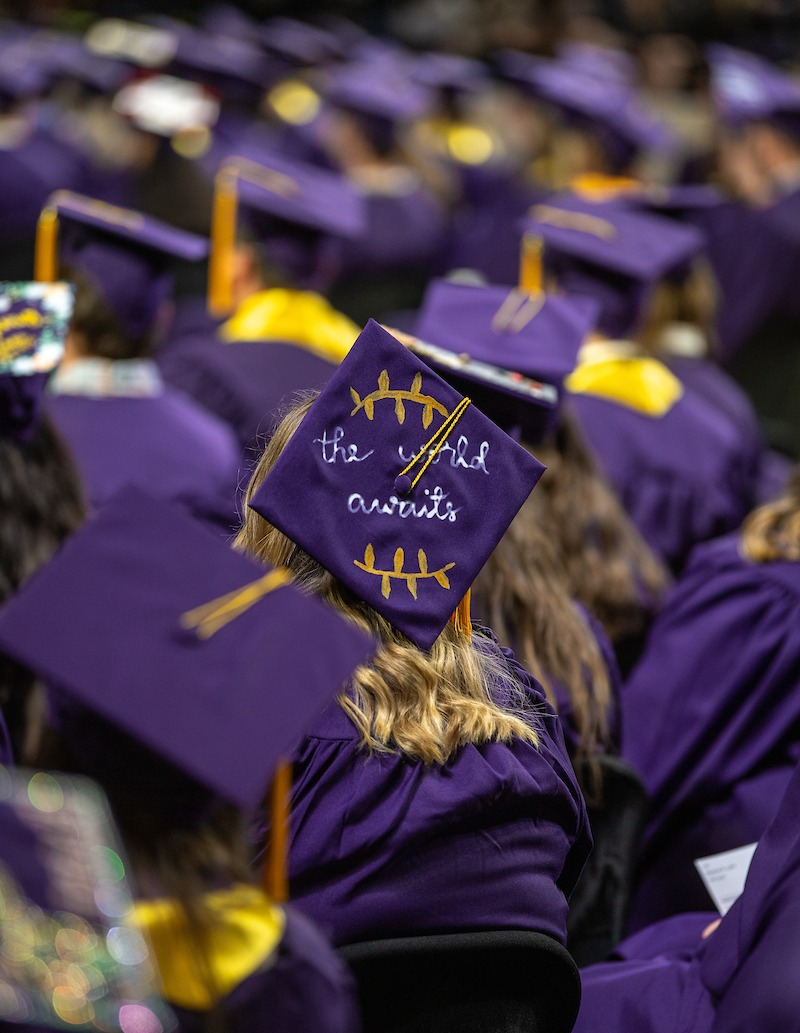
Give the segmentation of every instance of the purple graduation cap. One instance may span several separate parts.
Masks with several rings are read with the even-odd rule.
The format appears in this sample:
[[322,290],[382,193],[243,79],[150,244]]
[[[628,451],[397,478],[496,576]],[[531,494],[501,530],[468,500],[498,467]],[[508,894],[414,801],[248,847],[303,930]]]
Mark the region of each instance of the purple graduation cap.
[[[449,382],[460,389],[477,373],[480,384],[472,389],[475,401],[495,422],[516,437],[520,434],[530,443],[538,443],[556,423],[564,380],[575,367],[580,347],[595,326],[600,306],[590,298],[534,293],[497,286],[476,286],[438,280],[428,286],[415,329],[421,340],[446,350],[451,360],[447,369],[440,361],[426,359]],[[488,375],[481,368],[485,364],[503,369],[507,376]],[[536,398],[529,387],[536,382],[544,394]]]
[[43,395],[49,376],[61,360],[74,301],[72,288],[66,283],[40,283],[15,282],[0,284],[0,437],[23,443],[31,438],[38,423]]
[[479,90],[487,84],[489,77],[487,67],[480,61],[455,54],[431,52],[427,52],[419,55],[411,72],[414,81],[428,88],[456,93],[471,93]]
[[217,205],[214,225],[210,288],[213,299],[227,272],[221,267],[227,246],[234,240],[237,210],[241,210],[241,220],[264,246],[269,259],[286,273],[291,282],[299,286],[312,288],[330,280],[339,268],[335,253],[342,238],[354,239],[366,234],[367,220],[364,198],[340,176],[307,163],[254,148],[224,161],[216,178],[217,197],[226,192],[238,199],[235,206]]
[[598,327],[611,337],[620,337],[630,332],[637,322],[646,291],[662,277],[680,271],[705,245],[703,234],[696,228],[659,216],[634,210],[621,204],[588,202],[573,195],[565,195],[531,207],[523,221],[524,234],[544,240],[544,264],[562,289],[570,293],[590,295],[601,304]]
[[544,467],[383,328],[371,319],[312,407],[249,504],[423,650],[431,647],[468,592],[473,581],[542,474]]
[[517,63],[514,75],[534,96],[555,106],[570,123],[596,135],[600,140],[611,163],[618,170],[624,170],[640,150],[670,150],[674,145],[674,138],[667,126],[645,109],[635,92],[624,84],[609,81],[598,82],[597,75],[569,62],[539,60],[525,65]]
[[386,121],[393,126],[399,123],[409,121],[426,113],[433,105],[433,92],[412,79],[414,67],[412,60],[402,55],[387,54],[381,57],[369,58],[343,65],[331,72],[324,94],[327,103],[370,118]]
[[711,72],[711,89],[713,100],[722,119],[732,126],[740,126],[749,121],[769,121],[793,136],[800,136],[800,83],[765,60],[749,52],[719,44],[708,47],[707,55]]
[[131,210],[63,190],[51,195],[41,215],[37,235],[36,278],[45,281],[56,278],[59,237],[62,263],[81,271],[89,280],[118,319],[125,333],[133,340],[139,340],[152,329],[161,306],[168,296],[171,288],[170,262],[176,259],[198,261],[208,254],[208,240]]
[[285,570],[267,570],[237,553],[178,506],[127,487],[99,511],[0,611],[0,648],[43,678],[55,720],[86,770],[111,791],[143,798],[192,800],[179,820],[195,815],[201,790],[248,809],[259,804],[276,763],[345,683],[352,670],[370,656],[375,644],[324,604],[294,589]]

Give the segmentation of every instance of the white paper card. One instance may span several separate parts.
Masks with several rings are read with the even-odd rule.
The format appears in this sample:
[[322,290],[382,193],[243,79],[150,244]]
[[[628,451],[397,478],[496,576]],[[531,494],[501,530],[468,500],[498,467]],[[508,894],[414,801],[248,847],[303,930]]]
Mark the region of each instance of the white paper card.
[[758,844],[754,843],[745,846],[695,860],[694,863],[704,884],[720,914],[724,916],[743,891],[747,875],[753,855]]

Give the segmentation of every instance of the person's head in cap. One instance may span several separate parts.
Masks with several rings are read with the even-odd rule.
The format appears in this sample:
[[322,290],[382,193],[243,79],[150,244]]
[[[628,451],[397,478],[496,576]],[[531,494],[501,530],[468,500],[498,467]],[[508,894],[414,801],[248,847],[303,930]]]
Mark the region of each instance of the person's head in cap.
[[226,314],[256,293],[272,287],[325,291],[340,269],[339,252],[343,240],[359,238],[366,230],[366,216],[363,199],[339,175],[293,159],[260,150],[249,156],[232,156],[224,162],[217,176],[217,196],[213,234],[210,282],[211,306],[220,314]]
[[[73,301],[68,284],[4,283],[0,285],[0,604],[16,592],[84,519],[84,503],[79,475],[71,456],[43,410],[42,402],[48,378],[62,357]],[[7,719],[14,753],[20,749],[24,733],[24,722],[32,681],[28,674],[6,660],[0,659],[0,708]]]
[[[613,706],[609,672],[593,632],[570,598],[571,587],[560,549],[558,529],[545,526],[533,492],[522,506],[473,583],[474,610],[505,646],[510,647],[543,686],[553,708],[560,712],[566,695],[565,737],[580,781],[585,760],[592,775],[583,787],[588,791],[596,786],[597,752],[612,747],[611,719]],[[554,436],[559,410],[559,388],[527,378],[513,362],[523,350],[504,347],[502,340],[487,348],[487,337],[494,333],[490,324],[475,320],[478,299],[465,299],[457,289],[450,297],[448,288],[461,285],[441,283],[426,295],[422,324],[436,334],[437,327],[447,327],[454,307],[466,302],[476,331],[473,336],[459,331],[462,348],[458,353],[406,334],[396,336],[456,390],[465,394],[499,425],[520,437],[523,446],[548,449]],[[573,349],[572,365],[581,339],[591,326],[592,306],[581,317],[580,308],[573,317],[571,347],[563,312],[560,317],[566,355]],[[542,325],[540,367],[558,375],[555,347],[548,347],[554,324],[552,312]],[[495,299],[485,298],[483,303],[499,307]],[[553,454],[557,469],[561,458]],[[536,341],[528,339],[535,353]],[[562,358],[560,366],[571,365]]]
[[380,58],[368,58],[332,69],[322,93],[330,110],[323,124],[322,131],[326,148],[337,165],[347,172],[386,162],[406,161],[403,133],[410,124],[429,110],[434,100],[432,90],[412,79],[413,67],[408,58],[390,53]]
[[199,261],[208,254],[208,241],[136,212],[66,191],[52,194],[39,220],[36,265],[37,280],[54,280],[61,268],[76,285],[76,304],[68,340],[68,359],[86,355],[113,360],[137,359],[149,354],[157,342],[158,323],[166,318],[172,283],[171,266],[177,261]]
[[645,340],[658,332],[661,320],[657,304],[660,286],[665,283],[682,283],[693,274],[693,262],[704,250],[704,237],[696,228],[615,203],[593,203],[572,195],[564,195],[531,207],[522,223],[524,240],[536,239],[544,242],[544,267],[546,276],[559,290],[590,296],[601,304],[596,328],[607,338]]
[[[800,158],[800,81],[755,54],[724,45],[714,45],[708,48],[708,59],[711,72],[711,93],[718,114],[729,134],[722,147],[722,156],[745,162],[751,164],[754,181],[749,188],[747,176],[737,176],[734,185],[738,185],[746,200],[767,201],[796,188]],[[765,180],[769,196],[762,198],[758,192],[757,183]],[[736,168],[734,163],[731,170],[735,176]]]
[[[235,552],[177,506],[128,487],[86,523],[47,566],[0,613],[0,649],[32,670],[45,686],[47,727],[27,763],[90,776],[106,791],[134,868],[141,896],[157,900],[141,906],[137,917],[153,936],[168,999],[203,1012],[254,968],[253,959],[232,978],[214,963],[213,924],[225,923],[229,908],[248,907],[252,915],[270,914],[270,901],[252,885],[251,862],[242,820],[261,806],[275,768],[374,648],[372,640],[319,602],[295,590],[286,571],[268,569]],[[285,872],[278,863],[264,883],[272,897],[285,894]],[[283,917],[275,912],[271,949],[281,937]],[[179,934],[180,923],[188,921],[192,942]],[[173,915],[173,924],[160,922],[158,907]],[[242,961],[234,939],[227,950]]]
[[[278,426],[248,486],[245,520],[236,544],[246,552],[289,568],[299,583],[377,634],[382,646],[363,678],[357,674],[346,710],[369,750],[398,750],[416,760],[444,764],[460,745],[519,737],[536,742],[537,731],[511,707],[501,705],[492,648],[481,634],[473,637],[468,605],[470,585],[544,470],[542,465],[377,323],[370,321],[322,393],[297,404]],[[447,726],[431,715],[448,713]]]
[[[497,286],[476,286],[440,281],[431,284],[421,306],[416,331],[419,338],[447,350],[454,362],[434,367],[460,390],[466,390],[464,362],[492,363],[506,370],[512,381],[484,378],[483,388],[469,387],[487,413],[546,464],[548,472],[517,515],[477,581],[476,588],[487,621],[500,636],[512,642],[536,673],[543,667],[549,675],[576,693],[580,741],[588,752],[609,733],[603,717],[604,680],[585,628],[572,618],[559,618],[576,651],[593,671],[594,695],[586,697],[583,673],[572,664],[559,639],[544,630],[553,627],[549,598],[540,598],[538,589],[550,579],[564,578],[566,591],[600,621],[616,647],[641,635],[650,622],[666,586],[666,573],[631,523],[592,456],[565,400],[564,382],[576,366],[581,348],[594,328],[598,305],[586,296],[534,294]],[[514,391],[514,383],[531,377],[557,394],[552,408]],[[563,611],[557,583],[551,598],[554,609]]]

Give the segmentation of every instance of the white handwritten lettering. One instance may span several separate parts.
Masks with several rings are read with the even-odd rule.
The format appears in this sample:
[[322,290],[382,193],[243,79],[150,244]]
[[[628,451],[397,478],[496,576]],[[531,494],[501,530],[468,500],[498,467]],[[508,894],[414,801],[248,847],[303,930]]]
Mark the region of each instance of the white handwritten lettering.
[[407,499],[400,499],[395,495],[391,495],[385,503],[375,498],[368,502],[360,493],[354,493],[349,496],[347,503],[349,511],[354,514],[361,513],[366,515],[377,514],[390,516],[397,515],[404,519],[411,517],[418,518],[437,519],[453,523],[457,521],[457,514],[461,508],[448,501],[449,493],[445,493],[439,485],[430,490],[424,489],[426,500],[418,502]]
[[314,443],[320,443],[322,447],[322,458],[325,463],[334,464],[340,459],[345,463],[362,462],[373,454],[373,449],[363,455],[358,454],[357,444],[342,445],[341,442],[345,435],[343,428],[337,426],[329,438],[327,430],[323,432],[323,439],[314,439]]
[[[436,465],[443,459],[447,459],[451,467],[464,469],[479,470],[489,475],[486,463],[486,458],[490,447],[488,441],[483,441],[479,447],[477,454],[468,458],[469,442],[465,435],[459,437],[455,448],[446,440],[434,457],[431,465]],[[398,449],[399,458],[406,464],[415,458],[415,454],[406,455],[401,445]]]

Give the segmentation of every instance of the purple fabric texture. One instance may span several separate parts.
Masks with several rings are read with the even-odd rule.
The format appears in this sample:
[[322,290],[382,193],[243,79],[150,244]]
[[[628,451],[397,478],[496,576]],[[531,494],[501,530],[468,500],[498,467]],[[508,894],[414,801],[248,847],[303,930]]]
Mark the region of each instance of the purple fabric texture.
[[[800,1031],[800,999],[795,975],[800,958],[800,943],[796,934],[800,917],[800,768],[795,769],[774,819],[761,838],[749,871],[744,891],[709,939],[699,940],[701,922],[713,916],[689,916],[653,927],[622,945],[628,955],[639,954],[635,959],[592,966],[582,972],[583,996],[575,1033],[631,1033],[749,1033],[753,1031]],[[694,950],[690,945],[692,933],[698,935]]]
[[92,397],[76,395],[51,395],[46,400],[47,410],[69,447],[77,463],[89,501],[99,507],[124,485],[135,485],[161,497],[185,502],[200,515],[227,526],[236,523],[236,496],[240,467],[240,453],[232,433],[227,427],[178,391],[168,388],[155,397]]
[[475,359],[521,373],[528,377],[561,387],[566,376],[575,368],[579,349],[595,325],[599,307],[591,298],[554,296],[531,297],[519,290],[496,286],[473,286],[438,280],[429,285],[419,313],[415,332],[422,339],[458,354],[467,353]]
[[[564,942],[567,900],[588,855],[590,839],[585,806],[564,746],[562,731],[540,688],[505,650],[507,670],[526,692],[542,739],[538,748],[520,741],[463,746],[444,766],[428,765],[397,754],[365,754],[355,727],[338,704],[331,704],[295,754],[290,861],[291,896],[296,906],[306,911],[338,944],[397,935],[500,928],[537,929]],[[476,648],[501,652],[490,640],[478,634]]]
[[[374,648],[372,641],[318,601],[283,583],[209,627],[188,620],[195,608],[218,602],[263,579],[267,571],[224,544],[177,506],[130,488],[120,493],[68,540],[60,552],[7,603],[0,617],[1,648],[57,688],[56,717],[83,712],[103,718],[214,793],[245,808],[255,807],[263,796],[271,771],[360,663],[368,659]],[[89,724],[86,750],[102,783],[123,778],[136,786],[139,770],[116,759],[110,743],[101,764],[103,745]],[[82,750],[80,719],[70,721],[70,744]],[[317,648],[304,648],[311,637]]]
[[694,545],[737,528],[752,507],[756,470],[747,468],[741,455],[739,436],[726,419],[710,409],[703,400],[686,392],[667,413],[657,419],[603,398],[577,394],[570,395],[568,405],[576,416],[589,447],[645,541],[674,569],[680,569]]
[[337,367],[291,342],[269,341],[248,342],[240,341],[222,343],[214,339],[174,348],[158,356],[158,362],[165,381],[190,396],[205,409],[226,423],[236,435],[246,466],[259,457],[263,440],[269,437],[282,412],[299,392],[321,389]]
[[464,408],[461,396],[371,319],[304,419],[288,446],[251,500],[251,506],[420,647],[429,650],[542,473],[544,467],[471,404]]
[[795,630],[800,626],[800,564],[791,562],[753,563],[741,557],[735,535],[698,548],[652,627],[644,653],[628,681],[622,697],[624,756],[640,771],[652,801],[651,816],[645,832],[640,886],[632,920],[637,927],[677,910],[704,906],[707,898],[692,865],[694,858],[756,841],[770,821],[800,753],[795,733],[800,717],[800,644]]
[[[218,1005],[230,1033],[261,1033],[268,1028],[271,1033],[300,1033],[307,1030],[316,1033],[359,1033],[360,1025],[353,977],[322,935],[306,917],[294,908],[286,908],[286,927],[274,959],[269,966],[250,975],[221,1000]],[[171,1005],[178,1020],[178,1033],[202,1033],[206,1029],[207,1015]]]

